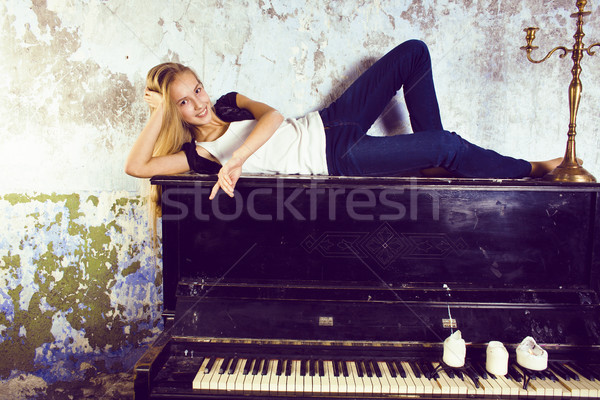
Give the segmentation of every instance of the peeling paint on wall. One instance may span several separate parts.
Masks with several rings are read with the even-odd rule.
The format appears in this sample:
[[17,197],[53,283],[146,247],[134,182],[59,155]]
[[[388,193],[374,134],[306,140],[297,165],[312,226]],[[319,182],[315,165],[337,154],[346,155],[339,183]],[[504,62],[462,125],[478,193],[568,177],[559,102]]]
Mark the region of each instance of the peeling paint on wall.
[[160,329],[160,314],[162,306],[160,262],[153,247],[146,216],[138,198],[125,197],[124,193],[96,194],[45,195],[6,194],[0,197],[0,213],[4,230],[0,240],[0,352],[4,356],[0,367],[0,378],[8,378],[12,371],[37,371],[48,380],[70,378],[81,362],[103,358],[112,359],[120,364],[128,360],[127,352],[139,347],[155,336]]

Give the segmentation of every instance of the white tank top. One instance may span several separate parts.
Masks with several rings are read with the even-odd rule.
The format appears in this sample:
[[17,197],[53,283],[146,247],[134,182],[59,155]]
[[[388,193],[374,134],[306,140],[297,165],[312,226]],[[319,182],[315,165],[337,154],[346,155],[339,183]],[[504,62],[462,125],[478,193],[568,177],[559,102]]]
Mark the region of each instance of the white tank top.
[[[286,119],[269,140],[247,159],[242,168],[243,172],[250,173],[283,174],[301,174],[328,175],[325,146],[325,136],[323,123],[319,113],[314,111],[299,119]],[[208,142],[196,142],[197,146],[203,147],[223,165],[232,157],[233,152],[242,145],[256,124],[256,120],[231,122],[227,131],[220,137],[214,141]]]

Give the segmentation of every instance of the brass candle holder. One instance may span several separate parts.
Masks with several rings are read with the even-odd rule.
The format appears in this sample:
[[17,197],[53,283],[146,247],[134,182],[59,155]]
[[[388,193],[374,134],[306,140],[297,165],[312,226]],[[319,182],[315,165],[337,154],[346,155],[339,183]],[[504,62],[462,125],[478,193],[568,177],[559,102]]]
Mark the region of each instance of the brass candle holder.
[[548,180],[567,182],[596,182],[595,178],[578,163],[576,156],[575,146],[576,126],[576,118],[582,90],[582,84],[580,78],[581,71],[582,69],[580,63],[584,53],[586,52],[591,56],[596,53],[590,50],[596,46],[600,46],[600,43],[596,43],[586,48],[583,43],[583,38],[585,35],[583,32],[583,17],[592,13],[584,10],[588,0],[576,0],[576,5],[578,12],[571,14],[571,18],[577,18],[577,28],[574,36],[575,42],[572,49],[561,46],[557,47],[552,50],[543,58],[539,60],[535,60],[531,58],[531,52],[539,47],[532,44],[535,38],[536,32],[539,28],[533,27],[525,28],[527,45],[520,48],[527,51],[527,59],[533,63],[541,63],[545,61],[555,52],[559,50],[563,52],[558,56],[563,59],[568,53],[572,53],[573,67],[571,71],[573,76],[568,91],[569,97],[570,119],[566,151],[563,161],[557,168],[544,177]]

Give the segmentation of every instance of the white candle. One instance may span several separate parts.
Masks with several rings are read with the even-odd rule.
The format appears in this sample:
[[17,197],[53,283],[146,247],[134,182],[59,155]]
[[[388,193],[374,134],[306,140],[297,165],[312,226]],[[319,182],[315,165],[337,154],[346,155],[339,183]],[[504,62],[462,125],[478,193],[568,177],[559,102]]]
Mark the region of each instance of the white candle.
[[532,337],[526,337],[516,349],[516,353],[517,363],[523,367],[533,370],[540,371],[547,368],[548,357],[548,353],[538,345]]
[[447,338],[446,338],[443,344],[443,362],[450,367],[459,368],[464,366],[466,353],[466,346],[465,342],[462,338],[460,330],[458,330]]
[[489,341],[486,351],[486,370],[490,373],[496,375],[506,375],[508,371],[508,363],[509,355],[507,350],[501,342],[497,341]]

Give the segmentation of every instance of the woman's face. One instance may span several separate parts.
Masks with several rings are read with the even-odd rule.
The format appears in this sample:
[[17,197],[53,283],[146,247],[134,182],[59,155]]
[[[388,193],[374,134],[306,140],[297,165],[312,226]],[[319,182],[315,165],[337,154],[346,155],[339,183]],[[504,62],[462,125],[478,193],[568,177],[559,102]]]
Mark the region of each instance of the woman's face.
[[201,84],[197,79],[193,73],[188,71],[179,74],[173,82],[170,89],[170,97],[180,112],[184,121],[191,125],[197,126],[204,125],[212,121],[212,106],[208,95]]

